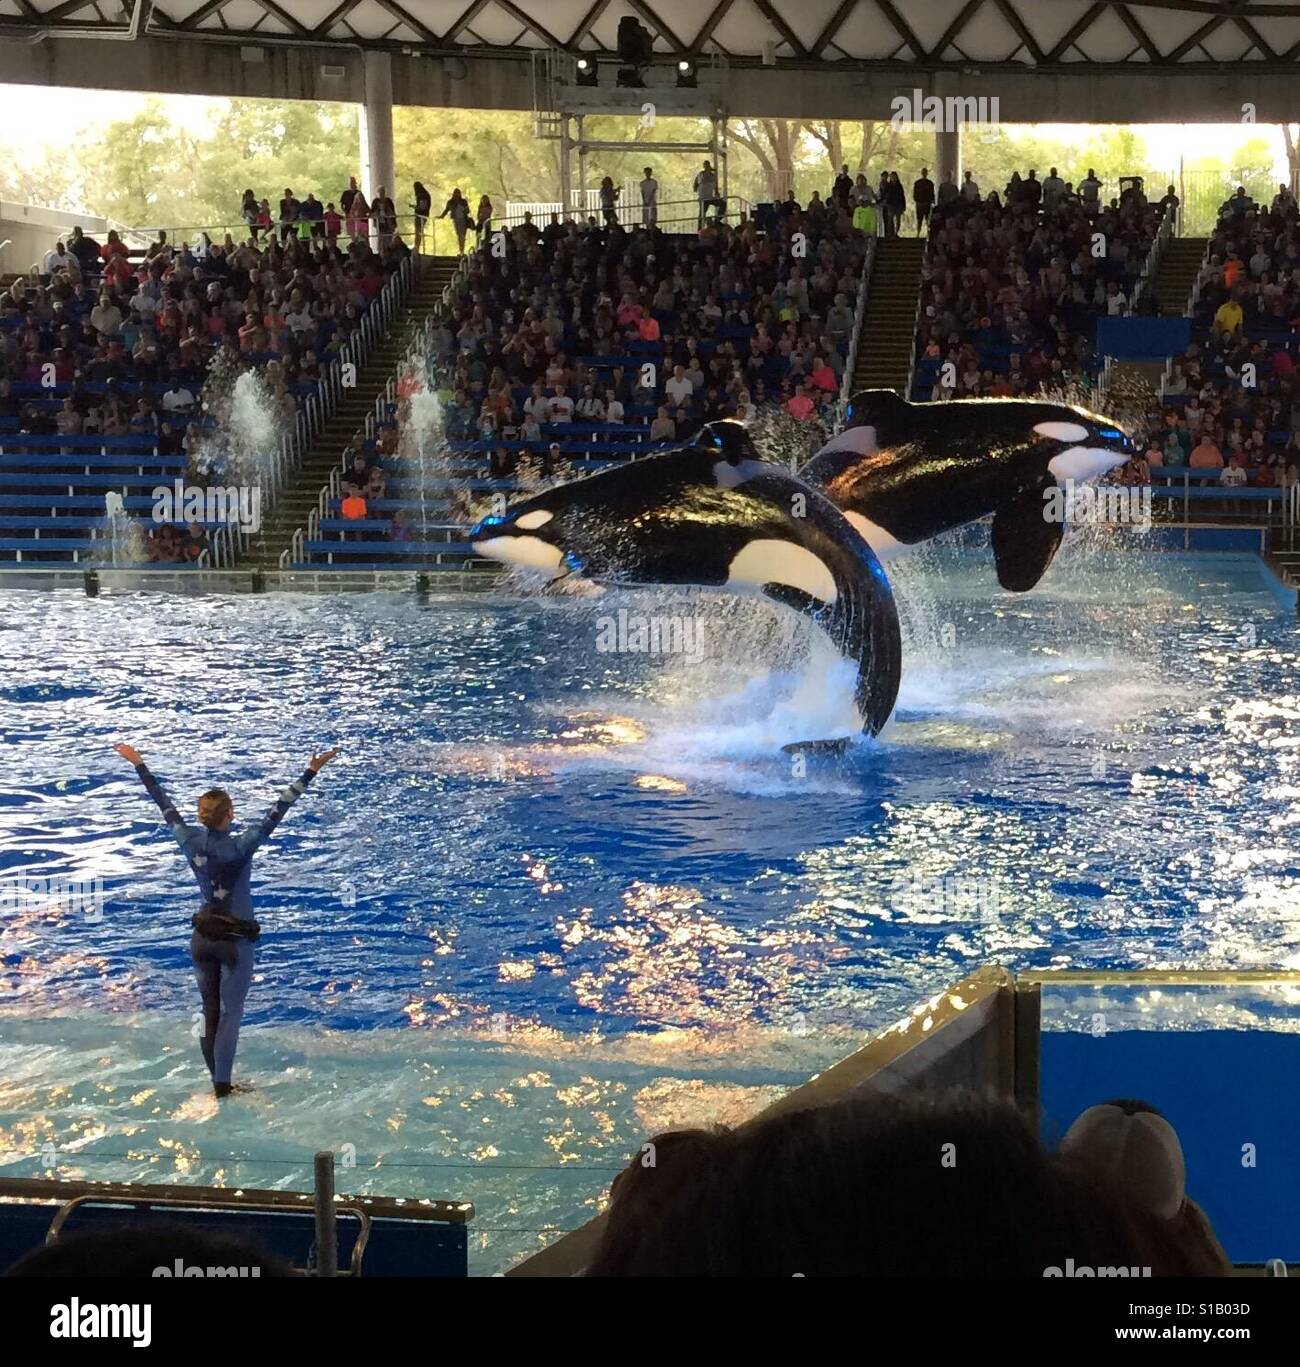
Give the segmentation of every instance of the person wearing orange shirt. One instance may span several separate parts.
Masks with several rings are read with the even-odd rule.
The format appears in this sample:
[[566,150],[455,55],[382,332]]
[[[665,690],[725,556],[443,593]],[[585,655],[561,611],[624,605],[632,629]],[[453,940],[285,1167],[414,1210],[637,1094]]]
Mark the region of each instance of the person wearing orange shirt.
[[1224,465],[1222,452],[1209,435],[1203,435],[1198,443],[1191,453],[1188,464],[1190,469],[1222,469]]
[[642,307],[641,316],[637,324],[637,330],[641,340],[647,342],[657,342],[661,340],[661,330],[658,321],[652,316],[648,307]]

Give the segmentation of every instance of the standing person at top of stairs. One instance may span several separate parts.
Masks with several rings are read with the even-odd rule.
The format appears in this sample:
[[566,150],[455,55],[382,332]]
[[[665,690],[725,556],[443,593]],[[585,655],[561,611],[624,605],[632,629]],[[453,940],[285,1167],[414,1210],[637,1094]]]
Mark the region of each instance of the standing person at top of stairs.
[[458,186],[453,191],[438,218],[450,218],[457,237],[459,255],[465,255],[465,241],[470,223],[471,212],[469,203]]

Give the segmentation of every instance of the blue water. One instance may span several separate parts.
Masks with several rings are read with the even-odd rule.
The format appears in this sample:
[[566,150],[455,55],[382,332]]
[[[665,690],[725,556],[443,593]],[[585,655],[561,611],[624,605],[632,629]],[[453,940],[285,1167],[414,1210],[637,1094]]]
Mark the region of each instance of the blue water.
[[[891,568],[905,625],[905,676],[895,722],[844,759],[792,764],[780,744],[838,732],[851,705],[851,674],[778,608],[708,595],[626,595],[594,601],[516,596],[299,595],[178,597],[149,593],[0,592],[0,876],[102,878],[102,920],[29,901],[0,921],[0,1171],[301,1185],[314,1147],[351,1145],[360,1188],[476,1199],[479,1267],[494,1267],[590,1214],[600,1188],[648,1129],[747,1113],[988,958],[1015,967],[1300,967],[1297,628],[1251,557],[1158,555],[1074,542],[1031,596],[1000,594],[984,552],[945,550]],[[231,789],[239,818],[261,811],[315,748],[343,748],[257,860],[253,896],[265,931],[240,1059],[255,1092],[220,1111],[207,1099],[191,1031],[195,997],[185,948],[195,889],[131,770],[108,747],[123,738],[138,746],[185,813],[213,782]],[[698,658],[602,653],[598,619],[620,607],[701,623]]]

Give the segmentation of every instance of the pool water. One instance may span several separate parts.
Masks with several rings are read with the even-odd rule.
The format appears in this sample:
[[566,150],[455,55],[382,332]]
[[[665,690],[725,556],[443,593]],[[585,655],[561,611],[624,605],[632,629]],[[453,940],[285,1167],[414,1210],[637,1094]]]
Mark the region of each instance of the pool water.
[[[589,598],[518,594],[183,596],[0,590],[0,879],[0,1172],[303,1187],[317,1147],[344,1155],[340,1188],[473,1200],[472,1267],[491,1272],[592,1214],[601,1190],[648,1132],[674,1124],[739,1119],[841,1055],[925,996],[991,958],[1010,966],[1300,968],[1297,623],[1254,557],[1148,554],[1085,539],[1070,541],[1038,590],[1016,598],[998,591],[986,551],[946,547],[891,567],[904,625],[904,678],[896,716],[882,737],[838,758],[791,759],[781,744],[840,733],[851,715],[852,672],[797,619],[756,599],[644,592]],[[186,945],[196,888],[144,791],[110,745],[136,744],[185,814],[214,782],[231,789],[239,820],[258,816],[316,748],[343,748],[256,859],[253,900],[264,931],[237,1070],[253,1090],[218,1108],[205,1091]],[[604,650],[618,609],[691,625],[671,656]],[[103,880],[102,917],[12,891],[35,877]]]

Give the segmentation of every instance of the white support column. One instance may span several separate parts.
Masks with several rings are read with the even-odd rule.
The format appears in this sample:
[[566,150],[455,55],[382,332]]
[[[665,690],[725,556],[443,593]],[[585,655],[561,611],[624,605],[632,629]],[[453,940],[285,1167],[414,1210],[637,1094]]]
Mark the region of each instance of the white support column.
[[936,131],[935,137],[936,141],[935,162],[936,173],[934,178],[937,185],[948,179],[954,184],[960,186],[962,169],[961,164],[961,138],[960,129],[949,131]]
[[569,114],[562,114],[560,122],[560,199],[562,207],[560,217],[562,222],[567,214],[573,198],[572,183],[572,162],[571,158],[572,138],[571,122]]
[[364,69],[364,96],[360,114],[360,145],[362,168],[361,184],[368,201],[373,203],[378,188],[382,187],[392,199],[400,217],[411,212],[406,207],[408,196],[399,195],[396,185],[392,112],[392,81],[391,58],[387,52],[366,51],[363,55]]

